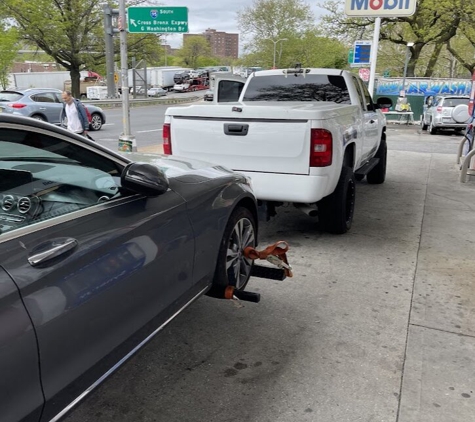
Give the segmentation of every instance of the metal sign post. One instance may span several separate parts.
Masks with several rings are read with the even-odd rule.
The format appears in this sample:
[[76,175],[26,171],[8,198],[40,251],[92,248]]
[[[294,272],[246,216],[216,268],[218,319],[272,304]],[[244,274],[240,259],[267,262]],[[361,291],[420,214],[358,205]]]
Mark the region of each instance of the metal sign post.
[[121,74],[121,86],[123,121],[123,132],[119,137],[119,151],[132,152],[137,151],[136,140],[131,134],[130,123],[129,92],[128,77],[127,39],[126,22],[126,15],[125,0],[119,0],[119,20],[120,42]]
[[368,89],[372,96],[373,95],[375,80],[376,65],[381,23],[381,17],[387,17],[410,16],[414,14],[416,9],[416,0],[345,0],[345,15],[352,17],[375,17],[375,24],[371,55],[370,77]]

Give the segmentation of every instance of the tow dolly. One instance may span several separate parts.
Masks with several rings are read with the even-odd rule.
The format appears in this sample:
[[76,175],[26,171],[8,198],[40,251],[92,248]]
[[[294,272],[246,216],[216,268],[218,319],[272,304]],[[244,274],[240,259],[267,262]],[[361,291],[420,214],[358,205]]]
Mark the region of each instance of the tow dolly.
[[[287,253],[289,246],[287,242],[283,241],[279,241],[262,250],[258,250],[249,246],[243,251],[245,257],[254,261],[258,259],[265,260],[275,267],[253,264],[251,271],[251,276],[281,281],[288,277],[293,277],[292,268],[288,262]],[[237,301],[246,301],[256,303],[260,302],[260,294],[258,293],[242,290],[238,290],[232,285],[225,287],[214,286],[208,293],[209,296]]]

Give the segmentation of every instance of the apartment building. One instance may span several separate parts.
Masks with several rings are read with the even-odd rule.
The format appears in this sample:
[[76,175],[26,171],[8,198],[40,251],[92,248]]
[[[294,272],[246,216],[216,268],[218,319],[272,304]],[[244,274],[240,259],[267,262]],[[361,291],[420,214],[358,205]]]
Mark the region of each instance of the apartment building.
[[209,28],[201,34],[183,34],[184,41],[189,37],[198,36],[202,36],[206,38],[210,45],[213,56],[227,58],[238,58],[239,52],[239,34],[235,33],[228,33]]

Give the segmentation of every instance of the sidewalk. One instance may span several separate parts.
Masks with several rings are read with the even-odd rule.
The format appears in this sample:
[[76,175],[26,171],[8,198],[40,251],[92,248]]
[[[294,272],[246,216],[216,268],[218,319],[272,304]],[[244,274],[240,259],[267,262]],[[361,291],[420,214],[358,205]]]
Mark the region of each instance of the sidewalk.
[[420,240],[408,330],[408,338],[404,368],[400,411],[398,421],[403,422],[415,422],[442,421],[467,422],[475,420],[475,228],[475,182],[459,183],[459,173],[454,156],[445,154],[431,154],[427,181]]
[[153,145],[141,147],[138,147],[138,152],[141,153],[148,153],[163,154],[163,145],[161,144],[157,145]]

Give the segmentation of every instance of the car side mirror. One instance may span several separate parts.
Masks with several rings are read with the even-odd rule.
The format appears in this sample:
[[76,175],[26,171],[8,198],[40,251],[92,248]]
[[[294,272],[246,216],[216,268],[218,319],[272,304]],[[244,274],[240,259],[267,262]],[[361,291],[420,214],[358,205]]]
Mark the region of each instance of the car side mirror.
[[147,163],[132,163],[127,165],[123,171],[121,177],[121,186],[126,189],[149,197],[159,196],[167,191],[169,187],[169,183],[167,178],[163,172],[155,166]]
[[377,104],[377,108],[382,109],[388,109],[392,107],[393,106],[393,102],[391,98],[387,97],[381,97],[377,99],[376,104]]

